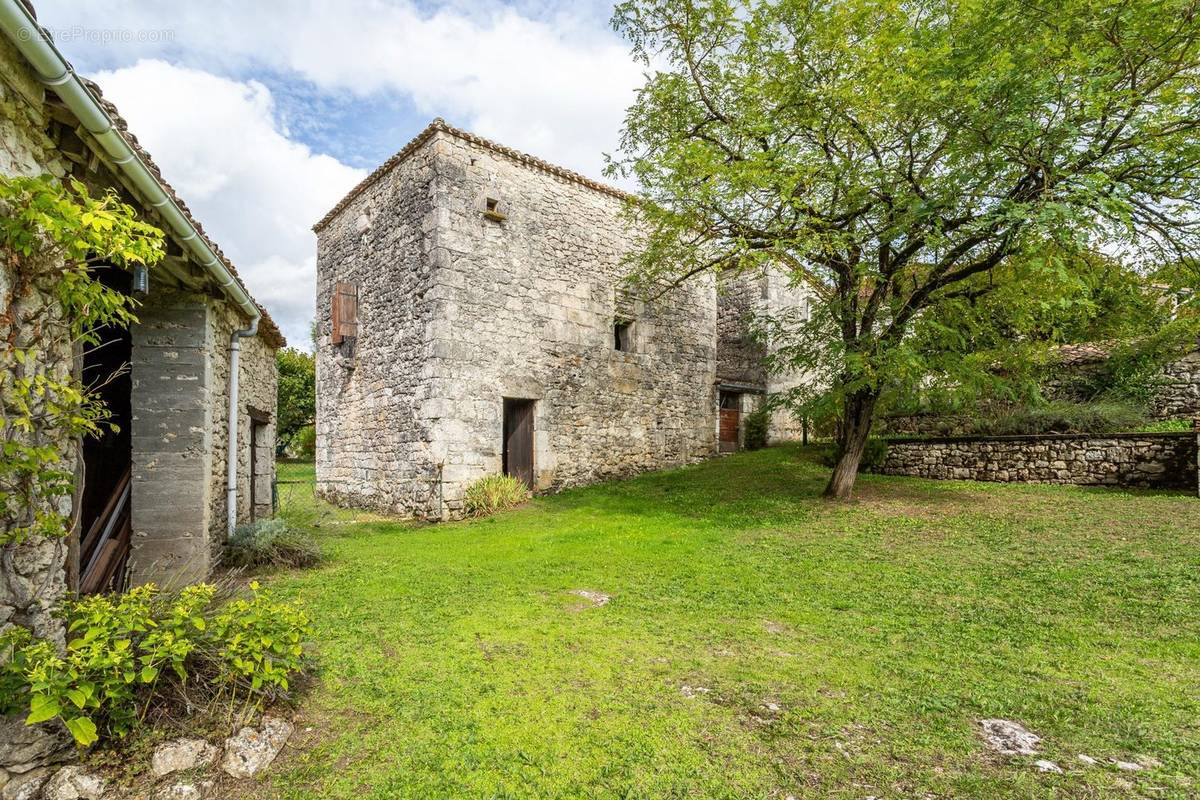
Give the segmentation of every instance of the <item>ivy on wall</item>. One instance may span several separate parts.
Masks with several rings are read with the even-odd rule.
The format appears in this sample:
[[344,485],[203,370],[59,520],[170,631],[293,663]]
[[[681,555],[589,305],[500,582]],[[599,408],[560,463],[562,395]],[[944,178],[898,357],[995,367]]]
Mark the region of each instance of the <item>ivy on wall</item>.
[[16,544],[34,536],[62,538],[73,526],[62,500],[73,492],[74,474],[70,457],[75,442],[112,426],[107,410],[71,367],[76,345],[98,344],[96,330],[107,325],[127,326],[135,320],[134,299],[97,281],[89,269],[99,263],[125,268],[156,264],[165,255],[162,231],[138,219],[135,210],[110,191],[94,198],[83,184],[73,180],[66,185],[48,176],[0,178],[0,258],[3,296],[0,311],[0,457],[0,545]]

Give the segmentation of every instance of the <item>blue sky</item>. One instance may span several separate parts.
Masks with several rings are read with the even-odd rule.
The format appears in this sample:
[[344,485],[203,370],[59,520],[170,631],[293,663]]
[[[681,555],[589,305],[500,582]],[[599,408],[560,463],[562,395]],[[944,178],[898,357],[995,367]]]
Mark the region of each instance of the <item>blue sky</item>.
[[485,3],[378,0],[171,3],[136,0],[38,0],[38,16],[80,72],[97,80],[177,189],[295,345],[307,347],[307,329],[313,314],[315,238],[309,229],[363,175],[399,149],[434,116],[598,178],[605,153],[615,151],[622,116],[642,78],[625,45],[609,28],[610,4],[601,2]]

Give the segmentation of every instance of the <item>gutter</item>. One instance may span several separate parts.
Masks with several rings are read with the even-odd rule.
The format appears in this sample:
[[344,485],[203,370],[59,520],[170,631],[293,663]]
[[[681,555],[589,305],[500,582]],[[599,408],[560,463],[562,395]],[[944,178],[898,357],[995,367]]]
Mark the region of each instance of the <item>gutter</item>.
[[225,293],[250,319],[250,326],[232,333],[230,351],[228,482],[229,530],[231,534],[236,521],[237,407],[240,338],[256,335],[262,313],[253,300],[175,201],[167,193],[140,156],[123,137],[107,112],[56,46],[49,34],[40,27],[30,9],[19,0],[0,0],[0,28],[30,65],[43,86],[54,91],[85,128],[101,145],[118,168],[133,184],[160,215],[201,266],[210,273]]

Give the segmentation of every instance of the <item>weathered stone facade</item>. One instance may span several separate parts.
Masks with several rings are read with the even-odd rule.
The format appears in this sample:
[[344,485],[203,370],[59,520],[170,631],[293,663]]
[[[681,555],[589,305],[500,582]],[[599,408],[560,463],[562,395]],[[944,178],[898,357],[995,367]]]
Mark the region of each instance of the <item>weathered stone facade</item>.
[[[229,330],[247,322],[185,255],[178,242],[170,241],[167,260],[151,271],[150,291],[136,311],[141,321],[130,329],[131,416],[129,420],[133,540],[131,562],[134,582],[153,580],[176,582],[204,577],[213,563],[210,551],[224,540],[225,475],[224,462]],[[167,227],[109,160],[106,153],[46,91],[10,40],[0,35],[0,173],[6,175],[75,177],[97,194],[112,189],[158,227]],[[28,626],[39,635],[61,639],[61,627],[49,614],[68,586],[68,540],[37,540],[5,547],[0,565],[0,630],[12,623]],[[253,406],[273,419],[275,403],[274,351],[283,341],[267,317],[263,336],[244,340],[241,372],[243,407]],[[39,368],[62,375],[81,370],[81,359],[69,342],[49,342],[39,353]],[[16,320],[28,317],[21,309],[56,302],[52,296],[34,291],[16,297],[11,276],[0,265],[0,296]],[[62,464],[83,476],[78,442],[61,442]],[[242,410],[242,486],[250,487],[248,448],[250,421]],[[256,433],[273,447],[273,421]],[[248,517],[250,497],[241,491],[242,516]],[[71,498],[65,498],[63,511],[71,511]],[[273,469],[273,459],[266,460],[264,470]]]
[[888,452],[879,471],[885,474],[942,479],[1162,488],[1183,488],[1195,491],[1197,487],[1197,433],[1140,433],[1097,435],[1058,435],[995,437],[955,437],[939,439],[888,439]]
[[1169,364],[1162,370],[1160,382],[1152,402],[1152,414],[1159,419],[1177,419],[1194,418],[1200,416],[1200,348]]
[[[712,454],[715,444],[716,291],[711,279],[692,282],[654,302],[632,296],[622,285],[622,259],[632,244],[620,217],[623,197],[552,167],[436,123],[318,225],[317,490],[340,502],[435,518],[459,516],[464,488],[478,478],[501,471],[505,399],[533,401],[533,458],[536,489],[551,490],[608,477],[689,463]],[[337,281],[357,287],[359,328],[354,341],[333,345],[329,310]],[[614,346],[616,323],[630,322],[628,350]]]

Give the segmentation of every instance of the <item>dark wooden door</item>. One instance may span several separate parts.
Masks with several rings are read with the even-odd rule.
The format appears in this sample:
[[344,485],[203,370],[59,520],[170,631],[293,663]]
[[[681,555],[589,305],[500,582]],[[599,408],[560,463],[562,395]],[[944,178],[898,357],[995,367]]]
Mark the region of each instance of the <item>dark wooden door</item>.
[[740,394],[732,392],[720,392],[719,428],[719,452],[735,452],[738,448],[738,438],[740,423]]
[[534,487],[534,459],[533,444],[534,422],[534,401],[505,399],[504,404],[504,421],[503,464],[505,474],[520,478],[531,491]]

